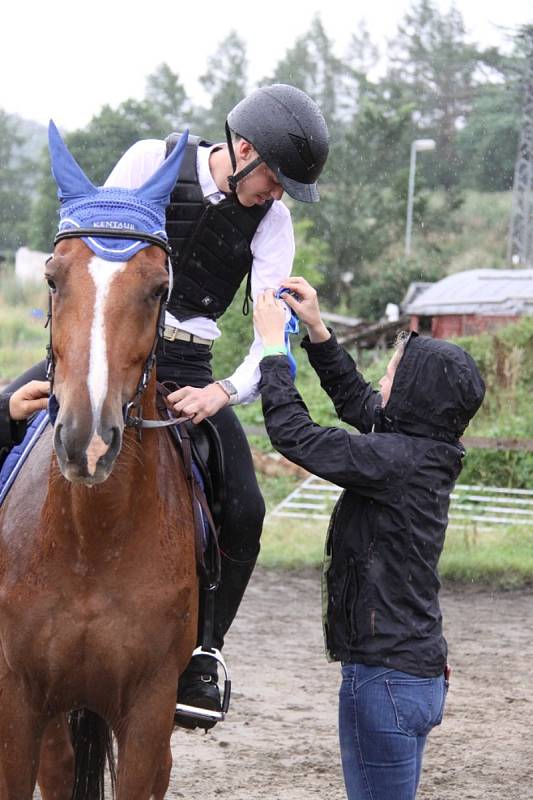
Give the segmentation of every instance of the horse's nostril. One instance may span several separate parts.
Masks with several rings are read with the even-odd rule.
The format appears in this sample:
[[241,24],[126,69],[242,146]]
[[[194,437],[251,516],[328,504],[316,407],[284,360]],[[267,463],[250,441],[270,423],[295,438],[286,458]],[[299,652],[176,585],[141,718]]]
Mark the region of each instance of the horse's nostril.
[[62,438],[63,424],[56,424],[54,434],[54,446],[57,454],[60,458],[67,459],[68,455],[64,444]]
[[118,427],[114,426],[112,429],[111,441],[110,443],[109,450],[114,453],[116,453],[120,447],[121,443],[121,432]]

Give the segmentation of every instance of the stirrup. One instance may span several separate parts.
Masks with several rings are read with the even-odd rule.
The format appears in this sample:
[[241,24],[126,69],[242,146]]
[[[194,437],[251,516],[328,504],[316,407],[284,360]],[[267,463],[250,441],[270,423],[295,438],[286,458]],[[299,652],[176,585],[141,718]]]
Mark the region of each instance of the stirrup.
[[224,671],[224,684],[223,695],[221,701],[221,711],[192,706],[180,703],[176,703],[175,710],[175,714],[179,716],[181,715],[196,719],[217,722],[224,721],[227,712],[229,707],[231,692],[231,682],[225,661],[220,651],[215,648],[209,649],[204,649],[201,645],[193,651],[191,658],[197,656],[209,656],[216,660],[222,667]]

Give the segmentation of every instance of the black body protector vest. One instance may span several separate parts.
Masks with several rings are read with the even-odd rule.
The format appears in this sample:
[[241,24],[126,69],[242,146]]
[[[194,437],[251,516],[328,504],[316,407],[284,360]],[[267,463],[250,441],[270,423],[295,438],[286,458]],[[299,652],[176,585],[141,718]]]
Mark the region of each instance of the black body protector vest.
[[[181,321],[200,315],[216,320],[227,310],[244,278],[248,274],[247,299],[250,295],[250,276],[253,259],[250,245],[259,224],[272,205],[273,201],[250,207],[241,206],[235,196],[231,195],[215,205],[204,199],[197,172],[197,147],[212,145],[194,136],[189,136],[179,176],[171,194],[170,203],[166,210],[166,230],[172,252],[171,259],[173,271],[174,285],[168,304],[168,310]],[[167,139],[167,157],[180,137],[174,132]]]

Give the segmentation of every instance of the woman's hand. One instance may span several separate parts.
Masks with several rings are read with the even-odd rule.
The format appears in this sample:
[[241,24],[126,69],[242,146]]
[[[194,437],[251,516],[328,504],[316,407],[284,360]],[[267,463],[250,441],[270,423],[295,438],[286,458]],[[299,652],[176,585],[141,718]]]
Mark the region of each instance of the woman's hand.
[[258,296],[254,310],[254,323],[263,341],[263,346],[285,346],[285,326],[287,313],[284,302],[275,298],[273,289],[267,289]]
[[48,398],[50,385],[48,381],[41,381],[33,380],[21,387],[12,394],[9,400],[9,413],[12,420],[16,421],[25,420],[32,414],[47,407]]
[[283,295],[283,299],[297,315],[300,320],[305,324],[308,330],[310,340],[315,343],[325,341],[329,339],[331,335],[324,324],[321,317],[317,293],[315,289],[302,277],[291,277],[282,282],[282,288],[286,288],[298,295],[297,298],[287,292]]

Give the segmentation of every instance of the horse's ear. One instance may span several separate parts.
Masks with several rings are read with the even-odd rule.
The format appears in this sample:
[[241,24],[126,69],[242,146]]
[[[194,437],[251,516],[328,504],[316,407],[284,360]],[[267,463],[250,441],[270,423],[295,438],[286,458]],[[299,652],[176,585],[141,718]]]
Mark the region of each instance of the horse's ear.
[[48,131],[49,150],[51,161],[51,170],[58,187],[58,199],[63,200],[71,200],[90,195],[97,191],[96,187],[92,184],[69,151],[53,121],[50,119]]
[[187,143],[189,132],[187,128],[181,135],[179,141],[170,154],[151,177],[140,187],[134,191],[138,198],[145,202],[160,205],[165,209],[170,200],[170,195],[178,177],[181,164]]

